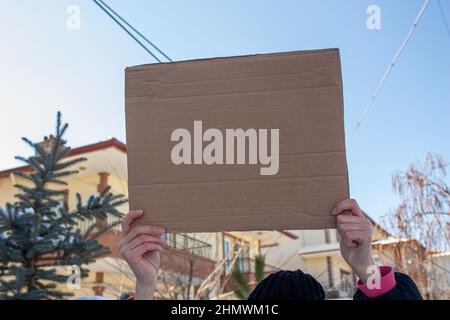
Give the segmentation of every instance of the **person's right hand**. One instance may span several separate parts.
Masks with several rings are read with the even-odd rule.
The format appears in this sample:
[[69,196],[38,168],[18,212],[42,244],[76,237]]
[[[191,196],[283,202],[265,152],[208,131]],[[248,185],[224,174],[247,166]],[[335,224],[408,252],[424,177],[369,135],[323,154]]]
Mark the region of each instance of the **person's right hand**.
[[370,220],[364,215],[357,202],[353,199],[346,199],[337,204],[332,214],[337,216],[337,227],[340,237],[340,246],[341,254],[354,271],[363,282],[366,282],[369,275],[368,272],[368,267],[373,265],[372,254],[371,256],[372,236],[372,225]]
[[127,262],[136,277],[136,299],[148,297],[152,297],[156,284],[156,278],[159,267],[159,253],[166,244],[165,240],[161,238],[165,231],[161,227],[150,225],[142,225],[130,229],[130,224],[136,219],[143,215],[143,210],[132,210],[122,219],[122,228],[123,238],[119,244],[120,253]]

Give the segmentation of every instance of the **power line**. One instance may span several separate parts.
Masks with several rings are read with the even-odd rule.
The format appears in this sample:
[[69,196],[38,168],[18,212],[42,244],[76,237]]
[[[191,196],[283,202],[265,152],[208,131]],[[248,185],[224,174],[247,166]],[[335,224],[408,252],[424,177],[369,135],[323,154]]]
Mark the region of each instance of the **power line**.
[[152,42],[140,32],[129,23],[115,11],[103,1],[101,0],[97,0],[114,14],[117,17],[130,28],[142,38],[170,62],[173,62],[171,58],[160,49]]
[[350,137],[350,141],[353,138],[367,114],[370,109],[373,105],[376,99],[384,85],[385,82],[389,76],[394,66],[397,62],[403,51],[407,45],[411,37],[415,31],[418,24],[430,1],[431,0],[425,0],[425,1],[414,22],[408,33],[402,43],[399,49],[398,49],[391,62],[388,66],[374,93],[370,99],[368,103],[363,110],[359,119],[355,126],[355,127]]
[[102,10],[112,19],[131,37],[148,53],[157,61],[160,62],[162,61],[156,56],[140,41],[127,29],[108,11],[96,0],[93,0],[94,3]]
[[441,15],[444,22],[445,27],[448,35],[450,38],[450,28],[447,20],[442,6],[440,0],[437,0],[438,6],[440,10]]

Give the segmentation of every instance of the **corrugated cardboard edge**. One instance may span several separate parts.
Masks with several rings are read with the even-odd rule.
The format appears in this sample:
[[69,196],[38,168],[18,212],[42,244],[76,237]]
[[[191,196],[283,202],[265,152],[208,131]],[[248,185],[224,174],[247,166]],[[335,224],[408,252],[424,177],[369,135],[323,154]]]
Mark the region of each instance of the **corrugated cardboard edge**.
[[[327,49],[309,50],[303,50],[289,51],[273,53],[266,53],[243,55],[208,58],[191,59],[169,62],[151,63],[133,66],[125,68],[125,72],[139,71],[139,67],[140,68],[152,65],[153,66],[158,65],[162,66],[167,65],[172,65],[176,64],[189,62],[191,63],[209,61],[216,61],[220,62],[220,61],[238,58],[251,58],[260,56],[263,57],[268,55],[275,56],[280,56],[294,54],[310,54],[323,52],[336,51],[338,52],[339,60],[339,64],[341,67],[340,54],[340,50],[337,48],[325,48]],[[341,85],[342,83],[342,74],[341,76]]]
[[347,197],[350,197],[349,172],[348,174],[347,148],[346,141],[347,143],[347,141],[345,129],[345,115],[344,100],[345,102],[344,93],[344,85],[343,81],[342,68],[340,50],[338,49],[334,49],[338,51],[339,74],[339,76],[340,86],[342,90],[341,113],[342,111],[343,123],[344,127],[343,130],[344,148],[345,166],[347,177],[347,189],[346,191]]

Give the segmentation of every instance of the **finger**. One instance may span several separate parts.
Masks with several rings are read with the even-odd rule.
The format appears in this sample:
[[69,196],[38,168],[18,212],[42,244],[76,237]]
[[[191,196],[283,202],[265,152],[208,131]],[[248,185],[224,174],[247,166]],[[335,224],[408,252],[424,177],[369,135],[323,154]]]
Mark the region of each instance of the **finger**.
[[367,226],[362,224],[340,224],[339,226],[338,224],[338,228],[341,232],[356,231],[365,231],[367,230]]
[[127,246],[123,247],[120,251],[120,252],[123,257],[123,258],[132,263],[136,263],[140,261],[145,253],[150,252],[158,251],[162,251],[163,249],[160,245],[153,243],[148,243],[146,242],[137,247],[133,249],[129,250]]
[[137,218],[143,215],[143,211],[141,210],[132,210],[123,218],[122,223],[122,231],[124,235],[128,233],[130,229],[130,224]]
[[370,241],[369,237],[367,236],[367,232],[361,231],[346,231],[348,232],[344,232],[346,238],[358,244],[359,245],[364,245],[369,243]]
[[[127,245],[126,246],[130,249],[133,249],[142,244],[142,243],[149,242],[157,244],[161,246],[165,246],[166,244],[166,240],[162,239],[161,237],[157,237],[145,234],[141,234],[135,238],[128,243],[124,243],[123,246]],[[122,245],[120,243],[119,247]]]
[[145,254],[146,252],[155,251],[153,250],[159,251],[163,250],[163,246],[158,243],[152,242],[148,242],[144,241],[139,245],[133,248],[128,244],[124,246],[120,249],[121,254],[127,255],[129,257],[134,257],[137,251],[137,253],[141,252],[141,250],[136,250],[140,248],[142,249],[142,250],[146,248],[146,250],[142,251],[143,253],[141,254]]
[[344,211],[348,211],[346,210],[353,212],[352,210],[354,210],[359,207],[355,199],[346,199],[337,203],[335,207],[332,212],[333,215],[338,215],[342,213]]
[[344,215],[342,214],[337,216],[337,224],[363,224],[367,223],[367,219],[366,218],[358,217],[359,216]]
[[346,235],[344,232],[339,231],[340,241],[344,243],[346,246],[351,247],[357,247],[357,243],[353,242],[352,239],[347,236]]
[[148,225],[141,225],[143,226],[138,226],[134,228],[129,232],[126,235],[121,242],[124,244],[128,243],[138,236],[142,234],[153,235],[151,236],[161,237],[164,233],[164,229],[158,226]]
[[353,199],[347,199],[338,203],[334,209],[333,210],[332,214],[334,215],[338,215],[344,212],[345,211],[350,211],[354,216],[365,217],[360,208],[359,207],[358,203]]
[[345,245],[349,247],[355,248],[358,247],[358,243],[355,242],[350,239],[345,239],[347,240],[344,240]]

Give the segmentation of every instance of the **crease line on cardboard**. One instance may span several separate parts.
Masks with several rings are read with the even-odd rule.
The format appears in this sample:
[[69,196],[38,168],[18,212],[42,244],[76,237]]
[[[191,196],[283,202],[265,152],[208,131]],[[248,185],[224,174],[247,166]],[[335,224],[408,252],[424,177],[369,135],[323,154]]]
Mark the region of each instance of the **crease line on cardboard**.
[[[129,188],[134,189],[135,187],[154,186],[161,186],[182,185],[208,184],[215,184],[222,183],[220,184],[232,183],[236,183],[259,182],[272,182],[275,180],[280,181],[297,180],[301,179],[308,180],[311,178],[309,177],[285,178],[275,178],[271,178],[263,179],[259,179],[231,180],[204,181],[192,182],[179,182],[179,181],[171,183],[147,183],[143,184],[133,183],[135,184]],[[344,177],[347,175],[328,175],[324,176],[318,176],[317,178],[321,179],[328,178],[335,178]]]
[[[281,57],[279,56],[294,55],[298,55],[304,57],[309,55],[312,56],[318,56],[319,54],[323,54],[332,53],[337,51],[339,57],[340,52],[339,48],[322,48],[324,49],[306,50],[298,50],[281,52],[269,53],[271,54],[263,53],[249,54],[245,55],[231,56],[218,57],[208,58],[202,58],[187,60],[183,60],[170,62],[154,63],[150,63],[133,66],[124,68],[126,72],[135,72],[142,71],[138,69],[147,68],[150,66],[175,66],[178,64],[184,64],[188,63],[192,64],[197,63],[206,62],[206,61],[218,63],[220,60],[227,61],[234,59],[239,59],[241,60],[246,58],[250,59],[259,58],[259,60],[271,60]],[[334,54],[330,56],[330,57],[334,57]]]
[[[221,82],[233,82],[244,80],[249,80],[270,78],[279,77],[279,78],[286,77],[292,77],[296,75],[302,75],[303,78],[306,74],[316,75],[318,71],[327,71],[335,68],[324,68],[321,70],[302,70],[294,72],[282,72],[268,73],[261,75],[248,76],[234,77],[233,76],[227,77],[204,79],[189,79],[185,81],[181,81],[178,79],[174,79],[175,81],[166,80],[155,79],[146,80],[142,79],[134,79],[142,83],[149,84],[172,85],[181,85],[186,83],[193,84],[197,85],[202,83]],[[302,77],[302,81],[309,82],[309,79],[303,79]],[[172,69],[169,73],[176,73]],[[299,80],[298,76],[293,80]],[[328,77],[328,79],[336,79],[332,77]],[[152,72],[154,70],[148,70],[148,72]],[[165,76],[169,72],[167,72],[163,75]],[[187,70],[184,70],[183,73],[187,72]],[[169,75],[165,77],[173,76],[173,75]]]
[[[276,216],[281,219],[286,218],[286,217],[292,220],[297,218],[296,216],[292,216],[292,214],[279,215],[279,214],[275,212],[270,214],[248,215],[235,215],[237,216],[230,215],[223,215],[220,217],[214,217],[214,219],[221,220],[227,220],[239,218],[250,218],[255,219],[253,218],[257,217]],[[298,215],[305,215],[312,218],[310,221],[314,219],[315,220],[324,220],[328,221],[328,220],[333,218],[332,216],[324,218],[323,216],[317,216],[312,214],[308,212],[300,212],[299,210]],[[191,217],[190,215],[189,219],[182,219],[181,221],[190,221],[195,220],[199,221],[206,220],[210,220],[212,216],[199,216]],[[164,222],[166,224],[170,224],[171,222],[178,223],[182,223],[179,219],[170,220],[165,217]],[[148,220],[154,220],[152,219],[145,219]]]
[[[136,98],[147,97],[151,97],[151,100],[166,101],[170,101],[189,98],[201,98],[210,97],[231,96],[250,95],[256,93],[268,93],[290,91],[299,91],[299,92],[308,90],[312,89],[327,88],[331,88],[335,87],[339,89],[339,85],[333,85],[319,86],[315,86],[307,87],[303,86],[300,88],[291,88],[281,89],[265,90],[267,89],[260,90],[240,92],[238,91],[221,94],[217,93],[215,94],[197,95],[197,94],[190,96],[179,96],[172,98],[158,98],[158,95],[140,95],[134,94],[128,98],[132,104],[131,99]],[[134,105],[134,108],[139,107]],[[143,107],[149,107],[148,106]]]

